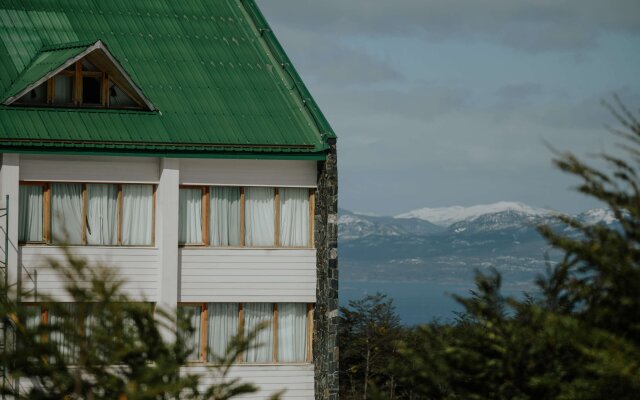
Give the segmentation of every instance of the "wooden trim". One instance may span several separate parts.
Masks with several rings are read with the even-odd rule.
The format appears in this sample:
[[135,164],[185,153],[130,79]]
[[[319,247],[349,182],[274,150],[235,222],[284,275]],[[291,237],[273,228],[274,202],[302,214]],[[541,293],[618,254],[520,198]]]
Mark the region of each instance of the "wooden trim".
[[82,96],[82,75],[81,62],[77,61],[75,64],[75,71],[74,100],[74,104],[78,106],[83,103]]
[[82,77],[102,77],[102,76],[104,73],[100,71],[82,71]]
[[103,107],[109,107],[109,83],[108,74],[104,73],[102,73],[101,78],[101,103]]
[[274,188],[275,194],[275,231],[274,246],[276,247],[280,247],[280,242],[279,233],[280,227],[279,214],[280,210],[279,203],[279,188],[275,187],[277,188]]
[[53,104],[53,102],[55,91],[55,82],[54,78],[49,78],[47,81],[47,104]]
[[315,189],[309,189],[309,240],[308,247],[312,248],[315,247],[314,235],[315,209]]
[[244,187],[240,187],[240,231],[241,235],[240,240],[240,246],[243,247],[245,246],[245,189]]
[[202,189],[202,229],[203,245],[209,245],[210,241],[209,240],[209,223],[210,201],[210,197],[209,188],[205,186]]
[[[40,320],[41,325],[46,326],[49,324],[49,311],[45,306],[41,306],[41,322]],[[48,334],[44,332],[41,336],[42,343],[43,342],[44,343],[48,342]]]
[[68,70],[63,70],[58,73],[58,75],[61,75],[69,77],[75,77],[75,69],[74,71]]
[[83,200],[82,209],[82,242],[85,246],[88,242],[87,233],[87,184],[83,182],[82,187],[82,202]]
[[[245,335],[244,330],[244,307],[243,303],[239,303],[239,307],[238,328],[238,335],[239,335],[244,338]],[[240,353],[238,356],[237,362],[241,363],[242,362],[244,361],[244,353]]]
[[207,303],[202,303],[201,306],[200,336],[200,354],[202,362],[207,362],[207,355],[208,323],[208,307]]
[[51,184],[47,183],[48,184],[44,184],[43,201],[43,222],[44,236],[43,238],[46,243],[49,243],[51,238]]
[[153,194],[152,215],[152,246],[154,246],[155,248],[156,242],[156,216],[157,194],[157,189],[158,185],[153,185]]
[[122,245],[123,241],[122,239],[122,235],[123,229],[122,230],[123,216],[123,186],[122,184],[118,184],[118,245]]
[[314,304],[307,304],[307,358],[308,363],[313,361],[313,335],[314,323],[313,319],[314,315]]
[[273,362],[278,362],[278,304],[274,302],[273,307],[273,355],[272,353]]

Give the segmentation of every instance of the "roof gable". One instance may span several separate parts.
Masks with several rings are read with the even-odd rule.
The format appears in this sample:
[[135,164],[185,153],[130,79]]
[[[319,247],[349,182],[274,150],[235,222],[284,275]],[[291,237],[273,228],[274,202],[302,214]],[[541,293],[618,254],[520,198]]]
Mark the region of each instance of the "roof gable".
[[36,54],[32,62],[14,82],[8,90],[3,101],[3,105],[11,105],[39,86],[46,84],[46,82],[77,62],[86,59],[100,71],[108,74],[110,80],[123,90],[137,103],[144,106],[147,110],[152,111],[156,108],[145,96],[120,64],[101,41],[89,44],[83,43],[71,43],[45,47]]

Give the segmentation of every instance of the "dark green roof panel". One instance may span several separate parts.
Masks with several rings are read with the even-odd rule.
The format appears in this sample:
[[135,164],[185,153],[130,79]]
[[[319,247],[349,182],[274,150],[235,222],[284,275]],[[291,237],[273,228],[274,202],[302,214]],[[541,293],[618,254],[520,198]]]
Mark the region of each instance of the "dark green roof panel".
[[171,149],[206,153],[219,152],[322,153],[326,148],[326,141],[335,135],[272,33],[253,0],[30,0],[0,0],[0,93],[6,98],[50,72],[50,66],[82,49],[72,43],[91,43],[101,40],[159,112],[136,112],[109,110],[23,108],[16,106],[0,106],[0,152],[12,146],[49,148],[60,145],[65,148],[116,148],[150,150],[167,153]]

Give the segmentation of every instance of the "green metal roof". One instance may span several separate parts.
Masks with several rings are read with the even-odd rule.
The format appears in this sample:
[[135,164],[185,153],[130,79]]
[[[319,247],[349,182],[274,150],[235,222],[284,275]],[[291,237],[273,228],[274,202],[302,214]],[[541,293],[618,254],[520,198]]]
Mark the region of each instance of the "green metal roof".
[[65,61],[78,55],[88,44],[102,41],[158,111],[154,112],[93,109],[0,106],[0,152],[71,152],[211,157],[322,158],[328,142],[335,135],[285,54],[253,0],[29,0],[0,0],[0,91],[5,99],[34,83]]

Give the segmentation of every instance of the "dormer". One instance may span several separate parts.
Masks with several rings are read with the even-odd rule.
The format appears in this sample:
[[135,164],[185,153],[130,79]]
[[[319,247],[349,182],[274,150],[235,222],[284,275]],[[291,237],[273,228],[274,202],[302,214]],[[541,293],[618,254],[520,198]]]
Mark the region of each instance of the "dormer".
[[13,83],[3,101],[4,105],[39,107],[94,108],[125,109],[154,111],[154,107],[115,58],[101,41],[90,44],[80,44],[76,43],[46,47],[36,54],[31,63]]

